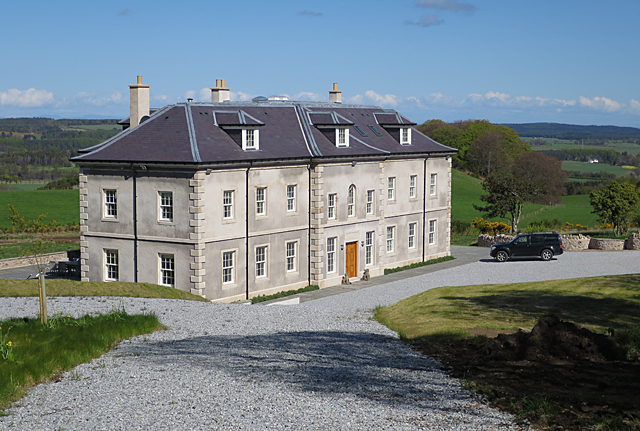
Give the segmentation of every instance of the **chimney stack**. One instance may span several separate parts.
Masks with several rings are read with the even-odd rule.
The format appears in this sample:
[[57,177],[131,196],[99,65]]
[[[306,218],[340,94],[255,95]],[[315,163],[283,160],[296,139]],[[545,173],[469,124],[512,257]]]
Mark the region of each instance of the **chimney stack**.
[[230,90],[225,87],[225,79],[216,79],[216,87],[211,89],[212,103],[219,103],[227,101],[230,101]]
[[338,90],[338,85],[337,83],[333,83],[333,90],[329,91],[329,102],[332,103],[342,103],[342,92]]
[[142,75],[137,75],[137,85],[130,85],[130,128],[137,126],[140,122],[141,118],[150,114],[150,100],[149,91],[150,85],[142,85]]

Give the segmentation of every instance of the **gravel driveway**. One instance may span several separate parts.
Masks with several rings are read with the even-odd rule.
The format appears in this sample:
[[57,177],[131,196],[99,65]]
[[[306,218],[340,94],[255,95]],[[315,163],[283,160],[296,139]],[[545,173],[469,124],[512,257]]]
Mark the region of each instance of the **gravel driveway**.
[[[486,260],[296,305],[264,306],[210,304],[189,301],[122,298],[128,313],[155,312],[170,330],[124,341],[116,349],[88,364],[78,366],[60,381],[38,385],[0,420],[0,429],[41,430],[97,430],[102,429],[143,430],[407,430],[430,429],[487,430],[515,428],[511,418],[486,406],[479,397],[461,389],[457,380],[447,377],[435,361],[415,353],[396,339],[396,334],[371,319],[373,307],[388,304],[437,286],[514,282],[639,272],[640,251],[567,253],[552,262],[522,261],[499,264]],[[97,311],[109,312],[115,298],[50,298],[49,310],[76,316]],[[4,298],[0,300],[0,319],[37,315],[37,298]]]

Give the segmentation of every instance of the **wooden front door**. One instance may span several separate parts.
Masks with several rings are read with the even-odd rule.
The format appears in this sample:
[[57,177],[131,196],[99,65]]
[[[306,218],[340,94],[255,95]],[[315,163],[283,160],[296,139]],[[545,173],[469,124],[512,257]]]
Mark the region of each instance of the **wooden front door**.
[[358,248],[357,246],[358,242],[346,243],[346,272],[350,278],[353,277],[357,277],[357,252]]

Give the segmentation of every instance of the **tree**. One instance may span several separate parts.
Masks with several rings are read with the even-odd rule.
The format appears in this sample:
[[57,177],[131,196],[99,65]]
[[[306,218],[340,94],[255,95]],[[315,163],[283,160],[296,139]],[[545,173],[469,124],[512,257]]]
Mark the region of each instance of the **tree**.
[[510,162],[504,149],[502,135],[495,131],[490,131],[477,138],[467,152],[467,158],[469,166],[472,170],[484,177],[489,175],[494,170],[503,168]]
[[517,228],[525,203],[555,203],[559,202],[564,191],[563,185],[566,180],[566,174],[561,168],[560,162],[540,153],[534,152],[526,152],[517,157],[511,168],[493,172],[487,176],[483,183],[483,189],[488,193],[480,198],[487,203],[486,207],[474,205],[475,209],[484,212],[486,217],[492,218],[496,217],[505,218],[509,215],[513,232],[517,232]]
[[612,182],[607,188],[590,192],[590,203],[593,208],[592,213],[597,214],[601,223],[608,223],[612,224],[616,235],[621,235],[627,233],[628,224],[636,213],[640,204],[640,194],[633,184],[617,182]]

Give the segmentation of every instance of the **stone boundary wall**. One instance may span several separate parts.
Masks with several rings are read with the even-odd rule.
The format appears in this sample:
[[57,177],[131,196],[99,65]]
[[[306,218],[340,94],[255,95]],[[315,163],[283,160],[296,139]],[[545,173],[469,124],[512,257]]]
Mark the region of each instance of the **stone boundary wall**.
[[[573,235],[561,234],[563,251],[578,251],[590,249],[593,250],[612,251],[619,250],[640,250],[640,233],[632,233],[626,240],[622,240],[601,238],[591,238],[590,236],[581,234]],[[508,242],[516,237],[513,235],[498,235],[494,237],[487,234],[482,234],[478,236],[478,247],[491,247],[492,244]]]
[[[24,257],[12,258],[4,259],[0,260],[0,270],[7,269],[29,266],[37,264],[36,258],[31,256],[32,257]],[[59,252],[50,253],[42,255],[47,266],[49,266],[49,262],[63,260],[68,258],[68,251],[63,251]]]

